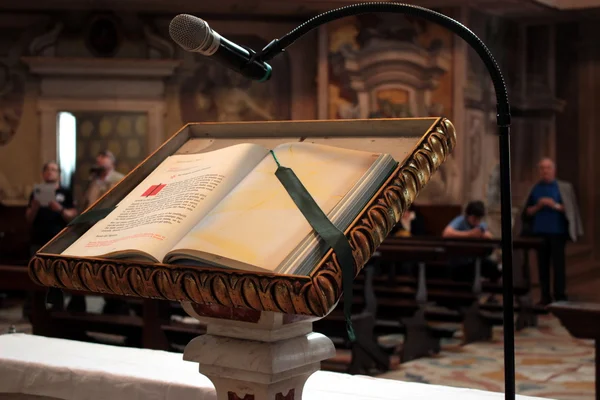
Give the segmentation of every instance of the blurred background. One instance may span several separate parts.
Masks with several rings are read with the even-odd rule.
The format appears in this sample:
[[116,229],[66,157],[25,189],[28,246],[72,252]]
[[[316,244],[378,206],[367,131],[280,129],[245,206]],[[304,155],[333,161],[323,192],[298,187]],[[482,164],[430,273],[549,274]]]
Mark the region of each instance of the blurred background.
[[[206,20],[215,31],[235,42],[257,50],[318,13],[354,2],[338,0],[230,0],[210,1],[168,0],[45,0],[0,1],[0,265],[25,266],[31,254],[32,234],[26,215],[34,185],[42,182],[46,163],[55,159],[60,167],[60,185],[71,192],[75,209],[85,203],[91,172],[103,153],[114,171],[124,175],[188,122],[447,116],[454,124],[458,134],[457,148],[416,201],[418,207],[445,211],[437,214],[442,228],[471,201],[480,200],[485,204],[490,233],[499,238],[499,182],[494,90],[480,60],[460,39],[437,25],[400,15],[370,14],[336,21],[311,32],[273,61],[273,77],[266,83],[250,82],[201,55],[183,51],[168,36],[169,21],[178,13],[189,13]],[[572,183],[581,215],[583,236],[566,247],[566,278],[570,300],[600,301],[600,213],[597,206],[600,196],[600,117],[598,101],[600,94],[600,0],[426,0],[413,2],[458,19],[483,39],[499,62],[507,82],[512,108],[512,177],[515,220],[538,177],[538,162],[546,156],[555,162],[558,178]],[[10,312],[5,324],[30,329],[28,319],[20,320],[25,290],[19,289],[11,275],[0,276],[0,291]],[[541,294],[534,254],[531,258],[531,292],[535,303]],[[87,307],[101,313],[102,298]],[[142,303],[132,306],[141,317]]]

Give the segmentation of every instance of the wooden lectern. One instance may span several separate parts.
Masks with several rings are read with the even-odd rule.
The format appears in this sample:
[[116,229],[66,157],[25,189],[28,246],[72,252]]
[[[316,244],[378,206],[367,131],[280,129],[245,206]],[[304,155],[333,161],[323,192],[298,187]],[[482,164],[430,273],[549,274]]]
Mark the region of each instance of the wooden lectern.
[[[336,355],[331,339],[312,331],[312,322],[325,316],[335,307],[342,293],[342,270],[333,251],[329,251],[308,276],[283,275],[206,267],[137,262],[116,259],[61,256],[62,252],[92,226],[92,222],[68,227],[42,248],[29,264],[30,277],[39,285],[103,294],[108,293],[181,302],[187,313],[207,325],[207,333],[192,340],[184,350],[184,359],[199,363],[201,372],[215,384],[218,400],[300,400],[305,381],[320,367],[320,362]],[[235,123],[194,123],[186,125],[85,212],[114,207],[169,155],[210,151],[243,142],[255,143],[271,148],[284,142],[303,141],[390,154],[400,164],[344,233],[351,246],[354,260],[354,277],[358,274],[370,257],[454,148],[456,141],[455,130],[449,119],[433,118]]]

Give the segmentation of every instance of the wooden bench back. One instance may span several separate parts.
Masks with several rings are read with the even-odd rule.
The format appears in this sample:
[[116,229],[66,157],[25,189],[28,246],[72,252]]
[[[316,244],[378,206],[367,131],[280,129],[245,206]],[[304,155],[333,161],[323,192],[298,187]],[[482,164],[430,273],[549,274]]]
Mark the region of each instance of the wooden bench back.
[[425,228],[427,236],[441,236],[444,229],[450,221],[462,213],[462,206],[458,205],[445,204],[439,205],[419,205],[415,204],[413,207],[415,211],[421,214]]
[[26,221],[25,216],[26,206],[8,206],[0,203],[0,263],[11,264],[26,264],[29,258],[29,251],[30,233],[29,226]]

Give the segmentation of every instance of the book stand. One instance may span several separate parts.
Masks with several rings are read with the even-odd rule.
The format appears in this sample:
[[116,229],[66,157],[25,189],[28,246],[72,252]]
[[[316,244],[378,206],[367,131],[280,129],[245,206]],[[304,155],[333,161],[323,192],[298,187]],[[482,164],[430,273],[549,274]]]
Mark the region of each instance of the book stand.
[[[191,341],[185,349],[184,359],[199,363],[201,372],[215,384],[218,400],[300,400],[305,381],[320,367],[320,362],[335,355],[333,343],[325,336],[312,332],[312,323],[331,312],[342,295],[342,270],[334,253],[331,249],[308,276],[287,275],[216,268],[166,264],[102,258],[62,256],[62,252],[96,223],[92,221],[67,227],[39,251],[29,264],[30,277],[39,285],[103,294],[107,293],[182,302],[187,313],[207,325],[207,333]],[[374,252],[455,146],[456,133],[449,119],[432,118],[356,120],[187,124],[86,211],[89,216],[115,206],[169,155],[210,151],[244,142],[260,144],[268,148],[294,141],[304,141],[392,155],[400,164],[344,233],[351,246],[354,260],[354,277],[358,274]]]

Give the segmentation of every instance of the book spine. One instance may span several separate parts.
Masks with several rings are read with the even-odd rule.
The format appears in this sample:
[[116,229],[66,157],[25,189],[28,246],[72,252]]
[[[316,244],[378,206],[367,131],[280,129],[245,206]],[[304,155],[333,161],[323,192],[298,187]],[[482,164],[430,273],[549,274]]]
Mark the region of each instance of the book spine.
[[[68,257],[45,254],[38,254],[29,262],[29,273],[32,280],[38,285],[55,287],[63,289],[186,302],[216,308],[240,308],[259,312],[264,311],[323,317],[328,314],[335,306],[342,292],[342,272],[334,253],[330,250],[310,276],[296,276],[228,270],[213,268],[191,268],[186,266],[127,262],[119,260]],[[442,118],[423,137],[409,157],[394,172],[345,233],[353,250],[355,265],[355,275],[359,272],[417,196],[451,153],[456,143],[456,132],[450,120]]]

